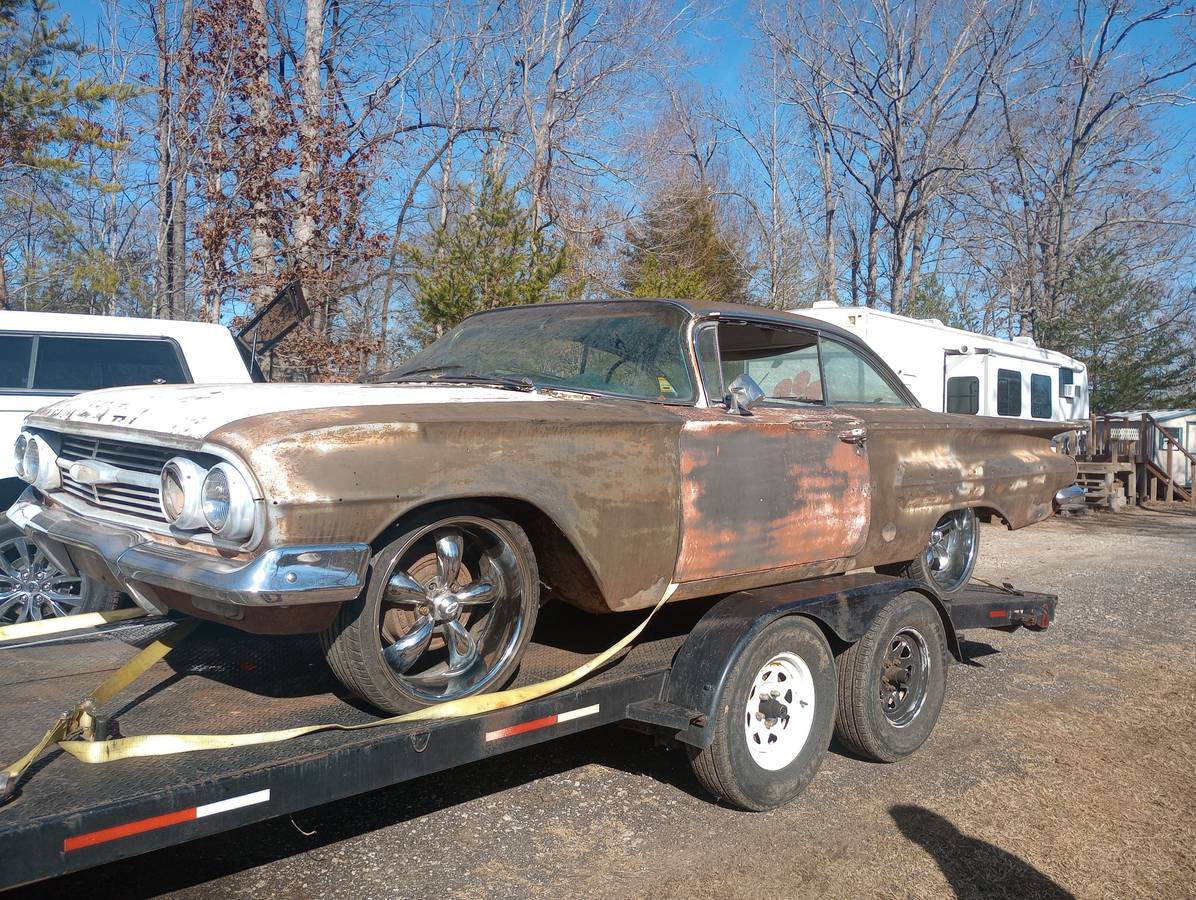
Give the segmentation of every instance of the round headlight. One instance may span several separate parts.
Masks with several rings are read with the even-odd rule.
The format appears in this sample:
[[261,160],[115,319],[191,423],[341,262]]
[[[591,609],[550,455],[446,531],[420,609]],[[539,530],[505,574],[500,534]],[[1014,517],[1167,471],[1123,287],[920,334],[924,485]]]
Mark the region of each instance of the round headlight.
[[25,464],[24,460],[30,436],[27,433],[23,432],[18,435],[13,449],[14,465],[16,473],[20,478],[27,481],[31,480],[26,476]]
[[193,461],[184,457],[174,457],[167,461],[162,470],[160,488],[160,505],[163,513],[170,525],[183,530],[196,530],[205,527],[205,519],[203,514],[201,490],[207,470]]
[[55,490],[61,486],[61,473],[58,466],[57,456],[43,437],[28,434],[23,457],[23,476],[26,481],[45,491]]
[[215,534],[229,540],[243,539],[252,533],[255,506],[252,492],[247,482],[230,463],[220,463],[209,471],[204,481],[202,491],[202,507],[205,520]]

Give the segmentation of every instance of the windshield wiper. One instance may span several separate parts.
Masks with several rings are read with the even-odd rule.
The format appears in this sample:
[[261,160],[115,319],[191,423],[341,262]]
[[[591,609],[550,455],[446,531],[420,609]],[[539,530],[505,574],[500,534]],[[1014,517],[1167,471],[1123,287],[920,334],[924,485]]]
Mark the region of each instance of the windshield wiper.
[[[421,380],[450,383],[487,384],[529,392],[534,391],[536,386],[530,379],[522,377],[512,377],[496,375],[485,375],[474,373],[464,373],[460,374],[445,374]],[[420,367],[402,373],[388,380],[394,382],[400,382],[425,373],[432,374],[465,367],[460,364],[448,364],[446,365]]]

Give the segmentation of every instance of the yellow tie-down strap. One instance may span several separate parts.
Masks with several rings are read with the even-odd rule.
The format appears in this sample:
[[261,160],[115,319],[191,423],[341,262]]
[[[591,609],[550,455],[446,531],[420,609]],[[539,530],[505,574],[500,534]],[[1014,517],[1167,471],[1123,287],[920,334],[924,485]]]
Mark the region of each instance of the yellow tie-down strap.
[[[408,713],[359,724],[328,723],[254,733],[198,735],[194,734],[161,734],[124,737],[107,741],[66,740],[79,726],[79,709],[60,718],[36,747],[19,762],[5,771],[4,775],[15,780],[29,763],[54,742],[76,758],[87,763],[103,763],[122,759],[259,745],[279,742],[318,732],[333,730],[352,731],[414,721],[424,721],[463,717],[513,706],[543,697],[573,685],[601,667],[635,641],[677,588],[671,583],[643,622],[615,644],[575,669],[558,677],[523,687],[448,701]],[[89,696],[96,703],[103,703],[138,677],[176,645],[197,622],[188,620],[142,651]]]
[[45,636],[96,627],[146,616],[146,612],[138,607],[101,612],[78,614],[0,626],[0,643]]

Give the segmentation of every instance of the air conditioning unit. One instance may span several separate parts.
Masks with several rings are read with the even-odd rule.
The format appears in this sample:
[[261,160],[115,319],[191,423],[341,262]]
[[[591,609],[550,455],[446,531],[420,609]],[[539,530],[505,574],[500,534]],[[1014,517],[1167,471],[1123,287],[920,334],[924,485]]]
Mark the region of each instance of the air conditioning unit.
[[1060,386],[1060,395],[1066,399],[1076,399],[1078,395],[1078,387],[1074,384],[1066,384]]

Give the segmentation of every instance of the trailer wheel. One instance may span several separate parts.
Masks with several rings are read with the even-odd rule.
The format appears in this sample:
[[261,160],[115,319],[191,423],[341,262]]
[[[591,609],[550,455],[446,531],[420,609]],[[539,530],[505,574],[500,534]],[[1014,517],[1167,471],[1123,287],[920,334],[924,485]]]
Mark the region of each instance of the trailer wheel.
[[523,530],[491,505],[459,501],[421,511],[402,524],[402,533],[374,556],[366,589],[356,600],[343,604],[335,620],[320,636],[328,663],[339,680],[358,696],[382,710],[397,714],[501,687],[514,675],[534,627],[539,607],[539,580],[535,555]]
[[928,739],[939,717],[944,698],[949,651],[941,618],[929,600],[917,592],[907,592],[887,603],[860,640],[838,656],[838,702],[834,734],[856,754],[877,762],[893,762],[912,754]]
[[826,639],[814,622],[802,617],[788,617],[771,624],[748,644],[731,668],[719,701],[711,746],[702,750],[691,748],[691,765],[700,782],[711,794],[743,809],[755,811],[773,809],[797,797],[814,776],[828,747],[834,721],[835,673],[833,657]]

